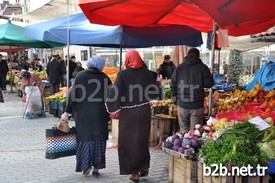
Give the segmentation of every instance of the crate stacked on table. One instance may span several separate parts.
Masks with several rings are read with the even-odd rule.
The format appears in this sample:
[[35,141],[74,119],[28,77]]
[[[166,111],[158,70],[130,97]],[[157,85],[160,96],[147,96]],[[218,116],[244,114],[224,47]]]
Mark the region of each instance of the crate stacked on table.
[[65,87],[60,89],[62,90],[61,91],[55,94],[48,97],[46,97],[45,102],[45,110],[56,117],[60,117],[65,110],[67,99],[67,88]]

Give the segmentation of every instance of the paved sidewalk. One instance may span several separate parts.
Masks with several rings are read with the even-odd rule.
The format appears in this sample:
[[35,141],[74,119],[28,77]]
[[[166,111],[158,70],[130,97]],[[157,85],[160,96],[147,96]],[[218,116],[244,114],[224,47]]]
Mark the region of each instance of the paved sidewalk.
[[[43,118],[38,118],[29,120],[22,117],[24,106],[19,97],[15,94],[9,94],[4,94],[5,102],[4,104],[0,103],[0,136],[1,140],[0,151],[0,183],[84,183],[88,182],[101,183],[126,183],[130,182],[127,176],[119,176],[118,157],[117,149],[108,149],[106,152],[107,164],[107,168],[102,170],[98,179],[92,176],[85,177],[80,173],[75,173],[75,156],[68,157],[51,160],[45,159],[44,145],[45,139],[45,129],[50,128],[56,123],[58,119],[47,113],[47,117]],[[147,182],[150,183],[168,183],[168,155],[159,150],[151,149],[151,166],[149,176],[150,177],[141,179],[141,183]],[[111,140],[107,143],[111,146]]]

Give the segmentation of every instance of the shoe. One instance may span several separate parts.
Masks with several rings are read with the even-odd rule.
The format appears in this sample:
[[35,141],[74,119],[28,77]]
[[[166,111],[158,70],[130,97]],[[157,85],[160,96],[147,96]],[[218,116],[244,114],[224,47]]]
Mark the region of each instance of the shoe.
[[148,176],[149,172],[148,168],[147,170],[144,170],[139,173],[140,177],[143,177]]
[[99,175],[99,170],[95,168],[94,168],[92,172],[92,175],[95,176],[99,176],[100,174]]
[[130,180],[136,183],[140,182],[139,181],[140,175],[135,173],[133,174],[129,177]]
[[88,176],[90,173],[92,169],[91,168],[87,169],[89,170],[83,171],[83,175],[86,176]]

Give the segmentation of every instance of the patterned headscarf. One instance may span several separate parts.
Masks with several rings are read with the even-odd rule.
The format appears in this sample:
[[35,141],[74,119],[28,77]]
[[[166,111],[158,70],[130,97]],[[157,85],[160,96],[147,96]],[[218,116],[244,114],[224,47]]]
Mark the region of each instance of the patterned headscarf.
[[125,64],[126,68],[138,69],[143,67],[143,62],[139,54],[136,50],[131,50],[129,51],[128,51],[126,55],[126,59]]
[[103,67],[104,69],[105,64],[105,60],[100,56],[97,55],[92,57],[88,60],[87,65],[87,67],[88,69],[95,68],[101,71],[102,71]]

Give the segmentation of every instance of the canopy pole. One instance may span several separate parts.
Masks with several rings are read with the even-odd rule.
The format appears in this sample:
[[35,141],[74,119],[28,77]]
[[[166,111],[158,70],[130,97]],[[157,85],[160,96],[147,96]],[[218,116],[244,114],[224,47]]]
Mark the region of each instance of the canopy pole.
[[119,61],[120,66],[119,67],[121,71],[122,68],[122,44],[120,44],[120,63]]
[[70,0],[67,0],[67,58],[66,62],[67,64],[66,68],[67,72],[67,78],[66,76],[67,85],[68,89],[70,87],[69,74],[69,62],[70,58],[69,56],[70,50],[69,45],[70,47],[70,5],[69,7],[70,3]]
[[[213,19],[213,31],[211,39],[211,52],[210,59],[211,57],[210,62],[210,70],[213,75],[214,72],[214,68],[215,52],[215,40],[217,27],[215,22],[214,21]],[[211,108],[212,104],[212,99],[213,91],[212,86],[209,90],[209,94],[208,107],[208,115],[209,117],[211,116],[212,106]]]
[[220,56],[221,58],[220,53],[220,49],[218,49],[218,70],[217,71],[219,76],[220,74],[220,64],[221,66],[220,60],[221,62]]
[[[12,73],[12,69],[10,67],[10,79],[9,77],[10,85],[10,93],[14,93],[13,88],[13,84],[14,78],[12,77],[14,77]],[[11,55],[12,51],[10,50],[12,49],[10,44],[9,46],[9,56],[8,57],[10,61],[10,66],[11,64],[11,59],[12,61]]]

